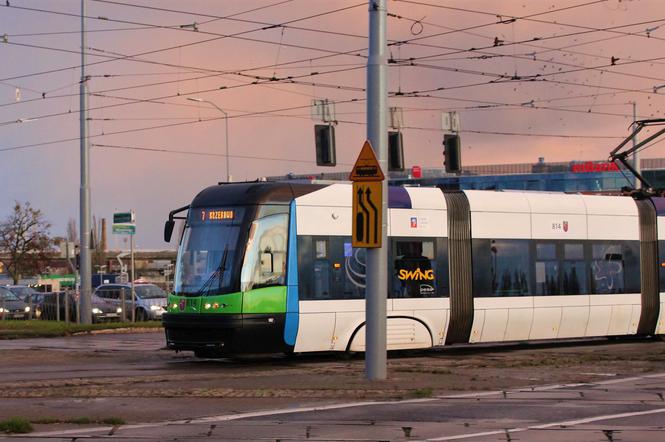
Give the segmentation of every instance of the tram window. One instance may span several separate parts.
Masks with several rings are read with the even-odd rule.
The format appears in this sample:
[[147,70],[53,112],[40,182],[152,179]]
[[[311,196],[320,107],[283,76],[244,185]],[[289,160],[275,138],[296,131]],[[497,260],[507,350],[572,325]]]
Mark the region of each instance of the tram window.
[[288,214],[274,214],[259,218],[253,222],[250,231],[241,278],[242,292],[255,288],[277,285],[283,285],[285,281],[288,222]]
[[584,257],[584,248],[583,244],[568,243],[564,243],[564,259],[562,267],[563,279],[562,285],[563,290],[563,294],[571,295],[578,294],[588,294],[587,281],[587,266]]
[[591,245],[592,253],[591,270],[592,278],[592,292],[598,294],[624,293],[624,262],[620,244],[607,242],[605,243],[594,243]]
[[592,292],[598,294],[625,293],[625,280],[624,258],[620,243],[608,242],[602,243],[594,243],[591,245],[592,251],[591,272],[592,276]]
[[318,239],[315,241],[316,247],[316,259],[324,259],[328,258],[328,244],[327,240],[322,239]]
[[389,295],[394,298],[404,298],[439,297],[448,295],[447,284],[443,283],[443,277],[447,264],[447,248],[443,239],[438,240],[421,238],[399,238],[391,241],[390,255],[393,267],[392,287]]
[[622,246],[624,257],[624,263],[626,271],[625,282],[625,287],[626,293],[641,293],[640,264],[640,245],[639,241],[630,241],[628,242],[623,242]]
[[555,243],[536,243],[536,258],[535,267],[536,295],[556,295],[560,293],[559,278],[559,264],[557,258]]
[[363,299],[365,294],[366,256],[365,249],[356,249],[352,247],[351,237],[344,237],[298,236],[298,245],[299,297],[306,300],[345,299]]
[[334,299],[361,299],[365,297],[366,275],[366,248],[353,248],[350,237],[331,237],[332,283],[332,290]]
[[480,240],[473,240],[473,265],[474,297],[503,296],[521,296],[531,294],[529,279],[531,262],[529,256],[529,240]]

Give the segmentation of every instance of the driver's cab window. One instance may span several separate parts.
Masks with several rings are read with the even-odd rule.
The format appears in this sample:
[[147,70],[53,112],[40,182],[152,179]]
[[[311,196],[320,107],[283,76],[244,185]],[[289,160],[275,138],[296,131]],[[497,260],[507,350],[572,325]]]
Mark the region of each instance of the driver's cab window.
[[243,292],[256,288],[285,284],[288,232],[288,214],[278,213],[257,218],[251,225],[246,250],[241,279],[241,288]]

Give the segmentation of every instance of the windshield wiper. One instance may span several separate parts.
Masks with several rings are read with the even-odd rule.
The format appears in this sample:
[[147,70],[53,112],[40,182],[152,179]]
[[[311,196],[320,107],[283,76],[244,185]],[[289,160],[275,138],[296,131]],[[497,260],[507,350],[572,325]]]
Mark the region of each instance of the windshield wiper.
[[215,279],[219,277],[218,288],[221,292],[223,278],[226,267],[225,267],[228,255],[228,243],[227,243],[224,250],[219,266],[215,270],[205,282],[198,291],[196,296],[201,296],[205,294],[209,291],[210,287]]

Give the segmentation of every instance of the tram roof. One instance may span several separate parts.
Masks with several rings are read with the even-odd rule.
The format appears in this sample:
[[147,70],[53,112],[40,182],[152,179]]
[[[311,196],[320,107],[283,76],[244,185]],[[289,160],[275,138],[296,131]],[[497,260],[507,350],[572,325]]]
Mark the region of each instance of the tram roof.
[[318,184],[310,184],[275,182],[243,182],[239,183],[222,183],[205,188],[195,196],[190,207],[232,206],[239,205],[274,204],[289,204],[295,198],[320,189],[327,186]]

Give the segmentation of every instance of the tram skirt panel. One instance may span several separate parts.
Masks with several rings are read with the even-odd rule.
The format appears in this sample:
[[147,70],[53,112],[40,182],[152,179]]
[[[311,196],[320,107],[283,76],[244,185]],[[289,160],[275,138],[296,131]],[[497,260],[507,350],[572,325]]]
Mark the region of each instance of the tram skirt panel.
[[468,343],[473,323],[474,313],[473,309],[471,235],[471,216],[469,203],[465,194],[461,192],[444,192],[447,207],[448,225],[449,257],[450,316],[450,320],[445,344]]

